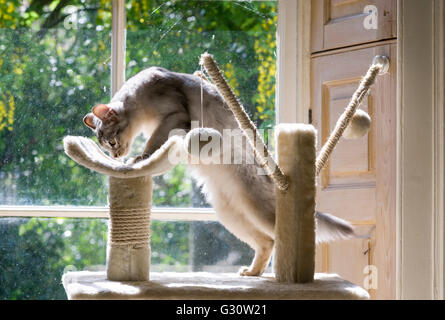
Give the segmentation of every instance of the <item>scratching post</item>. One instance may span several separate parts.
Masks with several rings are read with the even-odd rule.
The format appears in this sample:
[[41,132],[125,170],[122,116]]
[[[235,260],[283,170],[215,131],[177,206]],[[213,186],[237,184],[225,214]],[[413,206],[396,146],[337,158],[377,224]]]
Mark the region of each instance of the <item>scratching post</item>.
[[288,188],[285,192],[277,188],[276,192],[275,242],[275,258],[274,269],[277,282],[305,283],[313,281],[315,266],[315,194],[316,190],[315,179],[316,141],[316,131],[312,125],[298,124],[281,124],[276,127],[276,142],[278,153],[278,164],[286,176],[288,183]]
[[149,281],[150,254],[150,215],[152,199],[152,176],[167,172],[184,159],[183,139],[176,136],[170,138],[149,158],[134,164],[125,164],[109,157],[91,140],[83,137],[66,136],[64,140],[64,147],[66,154],[78,163],[95,171],[109,176],[109,222],[107,252],[107,279],[117,281]]
[[111,177],[109,179],[109,214],[110,218],[108,232],[107,261],[107,279],[112,280],[128,281],[135,280],[140,281],[149,279],[150,253],[150,216],[152,188],[152,178],[148,176],[126,179]]

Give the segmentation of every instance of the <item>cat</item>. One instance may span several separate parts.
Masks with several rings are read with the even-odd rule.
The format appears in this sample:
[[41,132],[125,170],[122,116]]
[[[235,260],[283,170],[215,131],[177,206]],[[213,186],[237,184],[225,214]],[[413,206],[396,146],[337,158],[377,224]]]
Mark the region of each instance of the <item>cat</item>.
[[[178,128],[186,132],[191,129],[191,122],[201,120],[201,93],[203,98],[202,105],[205,126],[210,127],[222,133],[224,129],[239,129],[237,122],[215,86],[198,74],[177,73],[158,67],[150,67],[130,78],[112,98],[109,103],[96,105],[83,119],[84,123],[94,131],[102,147],[109,151],[114,158],[119,158],[127,155],[135,137],[144,132],[148,139],[143,153],[133,161],[139,161],[150,156],[167,140],[171,131]],[[275,203],[274,184],[268,176],[258,174],[258,163],[248,164],[244,161],[240,164],[192,164],[188,165],[194,178],[202,188],[203,192],[214,209],[221,224],[241,240],[249,245],[256,252],[251,265],[240,269],[239,274],[246,276],[260,276],[269,264],[274,244]],[[316,243],[355,237],[354,229],[348,222],[328,214],[316,212]],[[234,145],[223,152],[233,152],[232,157],[246,154]]]

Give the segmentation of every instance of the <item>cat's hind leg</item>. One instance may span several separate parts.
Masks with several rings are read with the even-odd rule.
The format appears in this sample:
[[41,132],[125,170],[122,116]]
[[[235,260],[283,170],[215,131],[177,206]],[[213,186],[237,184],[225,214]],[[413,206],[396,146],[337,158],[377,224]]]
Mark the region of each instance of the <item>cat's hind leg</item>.
[[245,192],[245,187],[239,180],[239,173],[233,170],[233,166],[202,166],[192,174],[199,182],[200,177],[207,177],[204,183],[204,190],[207,195],[209,200],[216,212],[219,222],[224,226],[239,239],[249,245],[255,252],[254,258],[250,266],[241,268],[239,274],[245,276],[258,276],[262,274],[269,263],[274,244],[273,237],[273,226],[267,227],[269,219],[267,214],[259,214],[260,218],[254,214],[258,208],[252,206],[251,202],[246,200],[250,197]]
[[258,223],[249,219],[242,209],[240,209],[238,205],[234,205],[233,198],[231,202],[224,192],[214,190],[211,202],[214,208],[217,213],[220,223],[224,225],[227,229],[242,241],[248,244],[255,252],[254,259],[249,267],[243,267],[239,270],[239,274],[243,276],[258,276],[262,274],[268,265],[274,245],[273,239],[266,233],[258,227]]
[[249,267],[242,267],[239,271],[240,276],[260,276],[264,271],[267,267],[273,250],[274,242],[272,239],[265,239],[260,240],[257,244],[257,248],[255,248],[255,255],[253,261]]

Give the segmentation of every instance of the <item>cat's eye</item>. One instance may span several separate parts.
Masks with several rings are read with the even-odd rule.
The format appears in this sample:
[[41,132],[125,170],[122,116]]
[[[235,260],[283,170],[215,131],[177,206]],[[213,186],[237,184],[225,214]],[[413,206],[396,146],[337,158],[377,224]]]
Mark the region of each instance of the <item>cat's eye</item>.
[[109,145],[112,147],[114,147],[115,146],[117,142],[115,138],[113,140],[109,141]]

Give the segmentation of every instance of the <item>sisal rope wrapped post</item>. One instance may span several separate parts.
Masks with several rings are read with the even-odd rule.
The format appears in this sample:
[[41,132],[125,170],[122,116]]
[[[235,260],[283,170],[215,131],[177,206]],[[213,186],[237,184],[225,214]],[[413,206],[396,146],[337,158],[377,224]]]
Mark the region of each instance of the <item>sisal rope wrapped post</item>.
[[151,253],[150,244],[150,219],[152,196],[152,178],[148,176],[125,179],[113,177],[109,177],[109,220],[107,254],[107,277],[110,280],[123,281],[142,281],[149,280],[150,258]]
[[[254,151],[255,156],[259,164],[272,179],[280,190],[287,190],[287,183],[286,178],[266,147],[262,138],[255,125],[250,119],[240,102],[231,89],[213,58],[211,54],[205,53],[201,55],[200,64],[204,66],[207,72],[218,89],[237,120],[238,124],[245,134],[247,140]],[[255,138],[255,141],[251,141],[250,136],[246,131],[252,132]]]
[[300,124],[279,124],[276,128],[276,142],[278,153],[278,163],[287,177],[288,189],[284,191],[276,188],[275,235],[275,245],[274,266],[275,276],[278,282],[293,283],[303,283],[312,282],[314,277],[316,244],[315,239],[315,205],[316,183],[315,178],[316,142],[316,130],[312,125]]

